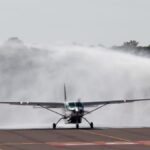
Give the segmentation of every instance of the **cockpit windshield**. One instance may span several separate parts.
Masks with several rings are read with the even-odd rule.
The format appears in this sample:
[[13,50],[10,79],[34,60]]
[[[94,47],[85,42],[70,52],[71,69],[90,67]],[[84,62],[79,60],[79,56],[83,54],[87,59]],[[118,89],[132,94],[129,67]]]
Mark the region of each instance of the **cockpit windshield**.
[[76,107],[83,108],[83,104],[80,102],[69,102],[68,105],[69,108],[75,108]]
[[76,105],[76,107],[83,107],[83,104],[81,102],[77,102]]
[[68,105],[70,108],[74,108],[75,107],[75,103],[71,102],[72,103],[68,103]]

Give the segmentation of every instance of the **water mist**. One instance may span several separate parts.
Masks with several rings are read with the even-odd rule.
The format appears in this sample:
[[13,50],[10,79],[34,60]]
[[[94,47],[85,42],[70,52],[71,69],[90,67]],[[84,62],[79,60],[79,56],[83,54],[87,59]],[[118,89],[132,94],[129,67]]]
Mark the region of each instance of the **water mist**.
[[[64,101],[63,90],[63,85],[66,84],[68,100],[76,100],[79,98],[83,101],[92,101],[140,98],[150,98],[150,59],[136,56],[114,51],[99,47],[78,46],[73,45],[67,46],[33,46],[24,44],[21,42],[8,41],[0,46],[0,101],[40,101],[44,102],[57,101]],[[102,127],[122,127],[126,126],[131,127],[135,126],[144,127],[150,126],[150,121],[149,117],[150,109],[150,102],[136,102],[138,103],[111,105],[105,107],[86,117],[90,120],[94,122],[96,126]],[[0,105],[0,128],[44,128],[51,127],[51,124],[59,119],[59,116],[42,109],[38,109],[28,106]],[[85,122],[82,126],[86,126]],[[62,126],[64,125],[62,121]]]

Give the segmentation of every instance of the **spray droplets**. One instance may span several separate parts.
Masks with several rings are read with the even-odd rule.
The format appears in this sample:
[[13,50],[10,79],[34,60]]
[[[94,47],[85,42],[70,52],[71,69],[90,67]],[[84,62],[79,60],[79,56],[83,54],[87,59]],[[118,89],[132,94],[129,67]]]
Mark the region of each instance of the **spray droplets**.
[[[67,90],[67,99],[72,101],[76,100],[80,97],[82,101],[119,99],[142,98],[146,98],[150,97],[150,60],[145,58],[130,55],[113,51],[98,47],[91,47],[71,45],[72,46],[49,46],[45,47],[39,46],[30,46],[19,42],[19,47],[15,40],[15,44],[11,39],[11,47],[7,42],[0,46],[0,101],[20,101],[24,100],[31,101],[63,101],[64,97],[63,88],[65,82]],[[96,112],[100,115],[93,114],[90,119],[95,122],[97,126],[105,125],[108,126],[122,126],[141,125],[146,126],[150,124],[150,122],[147,118],[149,113],[149,109],[150,104],[144,105],[140,103],[141,112],[139,109],[139,104],[135,104],[129,105],[108,107],[102,110]],[[58,117],[44,110],[21,106],[22,107],[11,106],[0,106],[1,111],[0,116],[1,123],[0,124],[0,128],[8,127],[9,128],[15,127],[19,128],[42,127],[49,127],[51,123]]]

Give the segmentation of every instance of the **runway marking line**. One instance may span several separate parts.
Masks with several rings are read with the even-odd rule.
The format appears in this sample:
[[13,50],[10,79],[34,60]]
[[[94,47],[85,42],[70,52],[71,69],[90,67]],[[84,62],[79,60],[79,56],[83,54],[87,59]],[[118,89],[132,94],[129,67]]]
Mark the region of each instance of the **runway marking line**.
[[95,135],[106,137],[117,140],[126,141],[124,142],[129,142],[131,141],[123,138],[122,138],[110,135],[104,134],[97,132],[88,131],[80,130],[83,132]]
[[[0,143],[1,146],[6,145],[28,145],[41,144],[46,144],[43,142],[44,143],[40,142],[3,142],[5,143]],[[0,148],[0,150],[1,150],[1,149]]]
[[[132,141],[128,142],[124,141],[115,141],[111,142],[101,141],[85,142],[22,142],[14,143],[12,142],[0,143],[1,146],[10,145],[32,145],[41,144],[39,145],[45,144],[51,146],[62,146],[66,147],[73,146],[105,146],[105,145],[109,146],[112,145],[110,146],[116,145],[114,146],[121,145],[141,145],[150,146],[150,140],[146,140],[148,141]],[[2,150],[1,148],[0,150]]]
[[55,142],[49,142],[45,143],[51,146],[65,146],[63,147],[68,146],[66,147],[71,146],[94,146],[92,145],[97,146],[104,146],[108,145],[106,146],[112,145],[110,146],[114,145],[118,146],[116,145],[141,145],[150,146],[150,141],[140,141],[128,142],[122,141],[108,142],[101,141],[97,141],[95,142],[59,142],[61,143]]
[[150,141],[140,141],[137,143],[145,145],[150,146]]

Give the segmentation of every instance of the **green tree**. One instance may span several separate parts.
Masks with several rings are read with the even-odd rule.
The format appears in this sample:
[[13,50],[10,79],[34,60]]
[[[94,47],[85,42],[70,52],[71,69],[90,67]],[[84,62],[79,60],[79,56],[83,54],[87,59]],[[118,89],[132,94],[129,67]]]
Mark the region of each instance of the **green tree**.
[[123,48],[128,49],[136,49],[139,43],[138,42],[134,40],[130,40],[129,42],[124,42],[122,46]]

